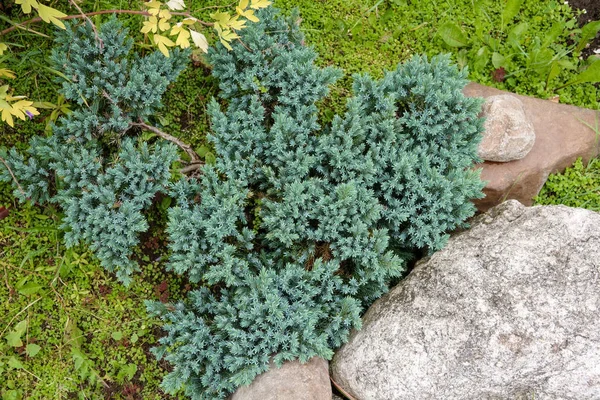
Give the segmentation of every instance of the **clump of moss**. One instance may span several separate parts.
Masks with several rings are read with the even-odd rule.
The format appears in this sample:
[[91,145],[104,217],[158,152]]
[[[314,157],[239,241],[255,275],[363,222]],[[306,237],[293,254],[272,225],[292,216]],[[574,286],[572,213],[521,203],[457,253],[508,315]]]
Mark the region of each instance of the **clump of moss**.
[[595,211],[600,211],[600,159],[593,159],[586,166],[580,157],[572,167],[567,168],[564,173],[550,175],[546,183],[539,194],[534,200],[536,205],[556,205],[560,204],[572,207],[577,207],[584,208]]

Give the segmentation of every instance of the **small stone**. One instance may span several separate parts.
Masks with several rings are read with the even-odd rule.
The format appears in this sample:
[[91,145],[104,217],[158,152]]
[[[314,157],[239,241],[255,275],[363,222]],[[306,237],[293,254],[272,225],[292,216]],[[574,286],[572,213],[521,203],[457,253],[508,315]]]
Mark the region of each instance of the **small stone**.
[[517,97],[510,95],[498,95],[487,98],[482,109],[483,116],[486,118],[484,128],[483,139],[479,147],[479,156],[484,160],[498,162],[505,162],[523,159],[533,147],[535,140],[535,133],[534,128],[524,111],[523,104]]
[[531,205],[550,174],[563,171],[574,163],[578,157],[582,157],[584,164],[599,154],[600,146],[596,133],[591,127],[596,126],[598,119],[598,111],[563,104],[559,104],[546,100],[513,94],[493,88],[470,82],[464,90],[465,95],[472,97],[480,97],[487,98],[499,95],[509,95],[517,98],[522,102],[525,113],[530,119],[534,127],[536,136],[534,146],[525,158],[509,162],[495,162],[487,161],[476,166],[482,169],[481,179],[488,182],[483,191],[486,197],[474,201],[479,211],[483,212],[507,199],[515,199],[526,205]]
[[241,387],[231,396],[229,400],[332,400],[332,390],[329,378],[329,371],[328,362],[322,358],[314,357],[308,363],[302,364],[298,361],[286,362],[278,369],[272,362],[268,371],[260,375],[248,386]]

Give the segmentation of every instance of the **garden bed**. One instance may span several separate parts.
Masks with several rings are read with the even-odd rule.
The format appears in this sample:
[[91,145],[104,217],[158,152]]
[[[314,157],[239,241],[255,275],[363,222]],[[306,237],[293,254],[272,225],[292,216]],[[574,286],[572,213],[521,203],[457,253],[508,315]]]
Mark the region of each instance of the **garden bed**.
[[[152,299],[165,303],[182,299],[193,286],[186,278],[164,271],[167,257],[165,225],[167,203],[159,201],[146,215],[152,227],[133,254],[142,267],[128,290],[103,268],[87,246],[66,249],[60,224],[64,214],[54,207],[18,203],[13,196],[10,184],[0,183],[0,271],[3,283],[0,287],[0,337],[0,375],[2,399],[90,398],[145,399],[185,398],[181,392],[174,396],[167,395],[159,387],[160,381],[172,368],[167,362],[155,360],[150,351],[162,334],[158,319],[147,316],[144,299]],[[578,71],[564,67],[549,79],[550,69],[528,66],[528,59],[540,54],[536,42],[558,26],[552,55],[581,69],[587,65],[568,49],[576,45],[570,33],[590,18],[599,19],[600,4],[592,0],[572,1],[570,5],[587,11],[578,13],[562,2],[526,0],[519,14],[502,22],[503,6],[494,1],[483,2],[473,11],[472,1],[449,1],[444,6],[432,1],[391,0],[366,3],[355,1],[294,1],[282,0],[274,3],[288,12],[298,6],[307,42],[321,54],[316,64],[343,68],[344,75],[320,104],[319,122],[326,123],[346,109],[346,101],[351,95],[351,74],[368,72],[377,77],[416,54],[436,55],[447,51],[460,66],[471,66],[470,79],[502,89],[544,98],[559,96],[561,102],[598,109],[598,88],[591,82],[568,86]],[[18,31],[8,37],[14,49],[5,60],[19,77],[10,83],[17,93],[50,103],[34,121],[17,122],[15,129],[0,123],[0,145],[24,150],[33,135],[45,136],[54,110],[59,117],[67,112],[57,92],[58,84],[54,81],[62,72],[46,63],[52,41],[33,33]],[[206,135],[210,128],[205,104],[219,92],[204,56],[198,55],[165,94],[163,108],[155,117],[156,124],[189,143],[204,156],[214,150],[207,147]],[[148,42],[139,32],[143,18],[130,15],[119,17],[131,30],[139,52],[150,53]],[[118,3],[109,0],[80,5],[88,12],[119,7]],[[458,46],[441,31],[441,27],[458,28]],[[600,44],[597,36],[581,54],[592,58]],[[16,22],[25,19],[16,6],[3,10]],[[525,51],[509,60],[513,38]],[[71,15],[77,11],[70,6],[57,1],[54,6]],[[525,22],[528,26],[518,39],[514,39],[514,29]],[[35,30],[53,36],[53,28],[36,24]],[[189,7],[205,7],[207,2],[191,1]],[[143,3],[134,1],[128,6],[140,9]],[[93,18],[97,24],[106,20],[104,15]]]

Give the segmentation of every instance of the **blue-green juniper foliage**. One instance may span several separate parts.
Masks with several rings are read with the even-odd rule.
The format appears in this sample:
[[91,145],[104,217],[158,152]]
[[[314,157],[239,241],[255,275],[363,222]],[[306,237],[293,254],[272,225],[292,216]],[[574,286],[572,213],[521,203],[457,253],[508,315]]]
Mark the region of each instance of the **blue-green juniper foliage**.
[[342,74],[339,70],[314,66],[315,52],[305,45],[294,15],[286,20],[271,9],[260,13],[260,21],[242,31],[242,42],[229,51],[220,46],[209,53],[226,107],[213,100],[208,107],[212,123],[211,139],[217,154],[215,166],[205,166],[201,180],[179,181],[170,194],[177,198],[177,206],[170,209],[168,230],[172,254],[169,267],[201,285],[183,304],[148,303],[150,311],[164,318],[166,334],[155,353],[175,366],[162,385],[169,393],[182,388],[194,399],[221,399],[266,370],[272,357],[276,364],[295,359],[306,361],[315,355],[330,359],[334,349],[346,341],[351,328],[360,328],[360,315],[371,302],[387,291],[390,280],[402,274],[407,253],[417,250],[433,251],[444,246],[448,231],[461,226],[475,211],[470,199],[482,197],[479,172],[472,170],[482,127],[480,101],[462,95],[466,74],[451,66],[447,57],[426,58],[416,57],[378,81],[366,76],[355,77],[354,96],[348,101],[346,114],[335,117],[330,127],[319,125],[316,103],[328,94],[328,87]]
[[[83,241],[88,243],[106,269],[117,274],[118,279],[127,284],[131,281],[130,273],[140,268],[130,257],[139,240],[138,234],[147,230],[148,226],[142,211],[148,208],[156,194],[167,189],[171,177],[170,166],[178,157],[176,148],[168,143],[159,143],[151,147],[144,143],[138,145],[133,138],[136,132],[131,125],[154,114],[169,83],[173,81],[186,65],[187,53],[174,51],[171,58],[166,58],[157,51],[145,57],[130,56],[133,41],[117,19],[113,17],[99,29],[98,42],[90,25],[74,25],[67,23],[67,30],[58,32],[52,58],[55,65],[69,80],[63,80],[61,93],[78,107],[54,126],[50,137],[32,138],[27,158],[12,149],[9,153],[0,148],[0,153],[19,181],[14,193],[17,198],[42,203],[57,203],[65,212],[62,227],[68,232],[64,236],[68,247]],[[0,180],[12,181],[12,177],[7,169],[0,167]]]
[[[144,57],[130,56],[131,39],[114,18],[100,29],[101,46],[89,26],[70,26],[60,37],[53,57],[68,78],[61,92],[79,108],[58,122],[49,138],[33,138],[27,158],[13,150],[1,153],[21,185],[15,184],[15,195],[22,200],[58,203],[64,211],[63,225],[68,246],[85,240],[105,266],[127,284],[138,267],[130,255],[148,225],[144,214],[160,192],[176,200],[176,206],[169,209],[170,269],[186,276],[196,287],[185,302],[172,305],[149,301],[148,310],[164,320],[166,335],[154,352],[174,365],[162,384],[168,393],[182,389],[193,399],[222,399],[267,369],[270,361],[307,360],[315,356],[331,359],[334,349],[345,342],[351,329],[360,327],[362,311],[388,290],[389,283],[401,276],[411,253],[441,249],[449,234],[476,211],[470,200],[482,196],[479,173],[472,169],[481,132],[480,100],[467,98],[462,93],[467,74],[450,65],[448,57],[415,58],[376,81],[367,75],[355,76],[354,95],[347,103],[347,111],[325,126],[319,121],[317,104],[328,95],[328,87],[342,75],[338,69],[315,67],[316,52],[305,46],[296,15],[282,19],[273,8],[258,12],[260,21],[241,31],[241,41],[230,52],[220,45],[209,54],[214,76],[220,80],[220,103],[213,99],[208,107],[213,129],[208,137],[215,149],[216,162],[202,168],[199,178],[173,179],[173,164],[178,158],[177,148],[168,143],[147,144],[133,125],[152,116],[160,105],[160,97],[184,66],[186,53],[174,51],[169,59],[157,53]],[[0,180],[11,181],[10,171],[0,168]]]

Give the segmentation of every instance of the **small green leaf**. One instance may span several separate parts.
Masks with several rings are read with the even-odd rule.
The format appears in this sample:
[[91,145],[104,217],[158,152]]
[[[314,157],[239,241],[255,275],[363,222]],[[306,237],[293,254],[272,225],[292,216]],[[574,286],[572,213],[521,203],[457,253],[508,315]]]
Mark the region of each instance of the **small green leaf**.
[[579,52],[584,49],[588,42],[593,39],[600,30],[600,21],[592,21],[582,27],[581,32],[581,37],[575,49],[575,52]]
[[21,339],[21,335],[13,331],[10,331],[6,336],[7,344],[12,347],[20,347],[24,344],[23,343]]
[[518,14],[520,10],[524,0],[507,0],[507,3],[503,11],[502,16],[502,20],[503,26],[505,26],[512,21],[514,17]]
[[38,345],[33,343],[31,343],[26,346],[26,352],[27,356],[31,357],[35,357],[35,355],[37,355],[41,349],[41,346]]
[[505,65],[505,57],[500,54],[496,52],[495,51],[492,55],[492,63],[495,69],[496,68],[497,69]]
[[452,47],[461,47],[469,45],[469,40],[467,36],[463,30],[455,24],[451,22],[447,22],[441,26],[438,30],[438,35],[443,39],[445,43]]
[[207,153],[211,151],[210,150],[207,146],[201,146],[195,150],[198,155],[203,158],[204,158]]
[[116,331],[112,333],[111,336],[115,341],[119,341],[120,340],[123,338],[123,333],[120,331]]
[[16,332],[20,335],[21,335],[26,332],[27,326],[27,320],[23,320],[18,323],[15,328],[15,332]]
[[20,347],[24,345],[21,339],[22,335],[25,333],[27,326],[27,321],[23,320],[16,325],[15,329],[9,332],[6,336],[7,344],[12,347]]
[[507,38],[507,42],[514,48],[519,48],[521,44],[523,37],[524,33],[528,30],[528,23],[524,22],[515,26],[509,33]]
[[131,343],[135,344],[139,339],[138,335],[135,333],[131,336],[130,341]]
[[13,369],[20,369],[24,368],[23,364],[15,357],[13,356],[11,356],[8,361],[8,366]]
[[37,293],[42,287],[43,286],[34,281],[27,283],[21,287],[18,291],[20,294],[27,295],[31,295]]
[[172,202],[172,199],[169,197],[164,197],[161,201],[160,208],[163,210],[165,210],[169,208]]
[[545,35],[544,40],[542,44],[542,47],[546,47],[556,42],[561,34],[564,30],[564,25],[560,22],[555,22],[548,33]]
[[20,390],[9,390],[7,391],[2,393],[2,400],[21,400],[22,398],[22,391]]
[[206,164],[212,165],[216,163],[216,159],[215,155],[211,152],[207,152],[205,155],[205,160]]
[[483,70],[489,61],[490,57],[490,52],[488,47],[486,46],[482,46],[477,52],[475,56],[473,64],[474,68],[474,70],[479,71]]
[[80,348],[83,342],[83,332],[78,327],[76,323],[72,319],[68,319],[65,329],[65,333],[64,340],[65,344],[69,344],[72,346],[72,350]]
[[124,373],[128,380],[131,380],[137,371],[137,365],[132,363],[128,364],[122,368],[122,372]]
[[563,68],[559,62],[553,62],[547,77],[547,85],[555,78],[559,75]]
[[585,70],[575,77],[575,79],[571,81],[566,85],[569,85],[583,83],[595,83],[600,82],[600,59],[592,64]]
[[465,49],[461,49],[457,54],[457,63],[460,69],[461,69],[465,68],[468,64],[468,59],[467,50]]
[[576,69],[575,65],[573,65],[573,63],[567,60],[559,60],[558,63],[559,64],[564,68],[567,69],[572,70]]

